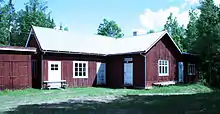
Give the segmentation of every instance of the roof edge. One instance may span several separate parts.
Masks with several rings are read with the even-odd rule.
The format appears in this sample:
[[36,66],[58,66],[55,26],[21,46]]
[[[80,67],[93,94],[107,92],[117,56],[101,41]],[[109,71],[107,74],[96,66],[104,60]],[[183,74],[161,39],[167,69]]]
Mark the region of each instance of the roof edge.
[[25,47],[27,47],[29,42],[30,42],[31,35],[33,34],[34,35],[34,39],[35,39],[38,46],[41,51],[43,50],[39,42],[36,34],[34,30],[34,27],[36,26],[32,25],[31,28],[27,41]]
[[181,50],[175,42],[171,36],[166,29],[166,33],[170,38],[180,53],[182,54],[182,51]]
[[73,54],[86,55],[94,55],[103,56],[107,56],[107,54],[91,53],[81,52],[75,52],[67,51],[63,51],[49,50],[44,50],[41,52],[46,53],[54,53],[67,54]]
[[157,43],[167,34],[168,36],[174,44],[177,49],[181,55],[182,53],[182,52],[173,39],[169,34],[167,30],[165,30],[163,34],[153,43],[150,47],[145,50],[145,52],[147,52]]
[[11,46],[0,46],[0,50],[5,51],[15,51],[28,52],[36,52],[36,48],[32,47],[25,47]]
[[33,28],[31,26],[31,29],[29,33],[28,38],[26,42],[25,47],[27,47],[30,40],[31,35],[33,30],[32,31]]
[[107,56],[122,55],[131,54],[136,54],[145,53],[145,51],[134,51],[136,52],[131,52],[119,53],[111,54],[107,54]]
[[160,35],[160,36],[155,42],[151,44],[151,46],[146,49],[145,52],[146,53],[158,42],[160,41],[167,32],[168,31],[164,31],[162,35]]

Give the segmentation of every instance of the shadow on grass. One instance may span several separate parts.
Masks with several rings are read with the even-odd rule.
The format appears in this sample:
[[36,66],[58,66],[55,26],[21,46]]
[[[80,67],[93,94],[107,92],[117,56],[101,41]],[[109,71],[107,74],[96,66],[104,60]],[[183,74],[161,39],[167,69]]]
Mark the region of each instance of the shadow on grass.
[[121,114],[172,114],[202,114],[200,113],[207,114],[219,114],[220,108],[220,93],[218,92],[212,92],[214,93],[209,93],[190,95],[167,96],[144,96],[132,95],[124,96],[120,98],[108,103],[102,102],[88,101],[70,100],[67,102],[63,102],[55,104],[44,104],[36,105],[38,104],[30,105],[22,105],[15,108],[15,111],[9,111],[4,113],[9,114],[63,114],[67,113],[76,114],[84,114],[82,113],[91,114],[110,114],[114,113]]

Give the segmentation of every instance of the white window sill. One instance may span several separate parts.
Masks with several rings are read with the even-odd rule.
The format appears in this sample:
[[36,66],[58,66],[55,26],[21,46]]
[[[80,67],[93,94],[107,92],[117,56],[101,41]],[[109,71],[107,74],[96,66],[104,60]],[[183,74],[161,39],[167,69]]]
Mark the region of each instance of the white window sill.
[[169,74],[159,74],[159,76],[169,76]]
[[82,78],[83,79],[88,78],[88,76],[83,76],[85,77],[81,76],[83,77],[78,76],[74,76],[73,78],[77,78],[78,79]]

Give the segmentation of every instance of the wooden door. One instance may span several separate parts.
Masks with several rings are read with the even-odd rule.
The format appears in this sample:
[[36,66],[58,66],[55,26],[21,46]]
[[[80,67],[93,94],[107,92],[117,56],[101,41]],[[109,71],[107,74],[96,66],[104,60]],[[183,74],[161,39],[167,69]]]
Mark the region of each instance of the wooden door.
[[184,69],[183,62],[178,62],[178,81],[180,82],[184,82]]
[[11,85],[9,75],[10,77],[10,69],[9,62],[0,62],[0,90],[9,89],[11,89]]
[[13,61],[15,62],[11,62],[11,72],[12,72],[10,76],[11,84],[11,88],[14,89],[20,89],[25,88],[29,86],[28,66],[28,62],[24,61]]
[[96,72],[97,76],[97,85],[107,84],[106,83],[106,63],[97,62],[97,72],[96,70],[97,74]]
[[[48,81],[61,81],[61,61],[48,61]],[[61,83],[50,83],[49,85],[52,87],[56,88],[57,87],[61,87]]]
[[133,63],[124,63],[124,85],[133,85]]

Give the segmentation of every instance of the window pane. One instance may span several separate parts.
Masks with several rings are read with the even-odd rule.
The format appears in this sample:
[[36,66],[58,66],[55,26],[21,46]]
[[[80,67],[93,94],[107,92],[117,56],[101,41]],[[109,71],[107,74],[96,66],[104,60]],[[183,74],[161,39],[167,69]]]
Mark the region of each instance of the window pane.
[[58,67],[58,64],[55,64],[55,67]]
[[167,65],[167,61],[163,61],[165,62],[165,65]]
[[79,63],[79,67],[82,67],[82,63]]
[[82,71],[82,68],[79,68],[79,71]]
[[82,72],[79,72],[79,76],[82,76]]
[[75,63],[75,67],[78,67],[78,63]]
[[86,67],[86,65],[87,64],[83,63],[83,67]]
[[75,76],[78,76],[78,72],[75,72]]
[[164,73],[164,66],[162,66],[162,73]]
[[75,68],[75,71],[78,71],[78,68]]
[[53,66],[52,68],[51,66],[51,70],[54,70]]
[[162,65],[164,65],[164,61],[162,61]]
[[83,68],[83,71],[86,71],[86,68]]
[[51,64],[51,67],[54,67],[54,64]]
[[161,61],[159,59],[159,65],[161,65]]
[[165,73],[169,73],[166,71],[168,70],[166,65],[165,68]]
[[160,65],[159,67],[159,73],[163,72],[162,71],[162,69]]
[[86,76],[86,72],[83,72],[83,76]]
[[58,70],[58,67],[56,67],[55,70]]

